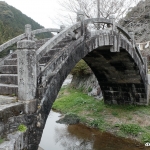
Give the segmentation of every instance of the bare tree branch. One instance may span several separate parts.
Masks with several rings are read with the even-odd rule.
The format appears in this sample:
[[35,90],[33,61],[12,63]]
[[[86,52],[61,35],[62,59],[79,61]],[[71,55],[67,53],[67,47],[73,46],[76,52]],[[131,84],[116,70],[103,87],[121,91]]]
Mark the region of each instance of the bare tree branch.
[[[66,12],[66,16],[68,16],[68,18],[71,18],[66,22],[70,21],[70,24],[74,23],[76,20],[75,16],[78,11],[83,11],[85,15],[86,18],[93,18],[97,17],[97,15],[99,10],[100,17],[107,18],[109,18],[110,15],[113,14],[116,16],[116,20],[118,20],[122,17],[124,17],[129,8],[133,5],[140,1],[140,0],[104,0],[62,0],[64,1],[58,0],[60,6],[62,6],[62,10]],[[64,14],[64,12],[60,15],[55,17],[58,19],[56,20],[62,20],[59,22],[64,22],[65,25],[66,18],[65,20],[62,16],[62,14]],[[99,2],[99,6],[100,8],[97,7],[97,2]]]

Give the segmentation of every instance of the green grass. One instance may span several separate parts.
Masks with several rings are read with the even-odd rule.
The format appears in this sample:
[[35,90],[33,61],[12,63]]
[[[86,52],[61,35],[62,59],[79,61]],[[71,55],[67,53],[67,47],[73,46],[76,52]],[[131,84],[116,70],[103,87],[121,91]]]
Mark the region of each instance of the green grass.
[[142,142],[145,143],[150,142],[150,133],[144,133],[142,136]]
[[119,113],[114,111],[112,111],[112,115],[115,116],[119,116]]
[[149,115],[150,115],[150,106],[146,106],[124,105],[106,105],[103,100],[97,100],[90,96],[84,93],[81,89],[79,90],[73,89],[69,87],[63,87],[60,91],[58,97],[54,103],[52,108],[64,114],[72,113],[75,114],[80,117],[80,122],[94,128],[97,128],[103,131],[107,131],[115,134],[116,135],[124,137],[136,137],[139,141],[144,142],[149,140],[150,143],[150,126],[144,126],[143,122],[142,121],[139,125],[138,120],[134,119],[135,115],[139,117],[144,118]]
[[0,138],[0,144],[4,142],[6,140],[4,138]]
[[[64,89],[62,90],[61,90],[59,95],[58,94],[58,98],[53,105],[53,109],[55,109],[62,112],[63,113],[71,112],[76,113],[78,113],[84,111],[91,111],[95,112],[103,110],[102,105],[100,101],[96,101],[95,100],[94,98],[90,97],[87,95],[81,92],[79,91],[81,90],[69,89],[68,88],[69,95],[60,96],[61,95],[66,92],[65,91]],[[93,101],[95,101],[95,102],[93,104]]]
[[24,124],[21,124],[18,126],[18,130],[22,132],[24,132],[28,129],[27,128]]
[[142,128],[138,125],[136,124],[123,124],[121,125],[120,126],[120,130],[124,132],[125,133],[137,136],[140,132],[143,132]]

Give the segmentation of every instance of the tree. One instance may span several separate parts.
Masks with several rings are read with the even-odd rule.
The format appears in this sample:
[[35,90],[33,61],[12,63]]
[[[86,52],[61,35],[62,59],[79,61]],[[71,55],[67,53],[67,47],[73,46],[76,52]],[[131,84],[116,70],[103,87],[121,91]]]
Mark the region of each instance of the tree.
[[58,19],[56,20],[64,24],[66,24],[66,21],[68,24],[72,24],[76,22],[76,13],[80,10],[84,12],[86,18],[95,18],[100,17],[105,18],[109,18],[110,15],[114,14],[116,18],[116,20],[118,20],[124,16],[130,7],[136,4],[141,0],[131,0],[133,1],[127,0],[65,0],[63,1],[59,1],[59,2],[62,7],[62,11],[63,11],[67,12],[63,16],[63,18],[61,14],[58,15],[63,19],[59,19],[61,18],[57,16]]

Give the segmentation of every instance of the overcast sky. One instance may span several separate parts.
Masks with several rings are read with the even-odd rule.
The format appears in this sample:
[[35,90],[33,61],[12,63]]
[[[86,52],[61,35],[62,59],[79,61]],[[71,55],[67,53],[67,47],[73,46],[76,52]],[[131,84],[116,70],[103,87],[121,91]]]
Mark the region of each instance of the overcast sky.
[[47,28],[52,28],[56,27],[59,28],[59,26],[55,24],[52,20],[54,19],[57,14],[57,13],[60,8],[59,4],[58,4],[57,0],[5,0],[5,2],[14,7],[18,9],[23,13],[37,22],[41,25]]
[[[55,19],[60,17],[58,16],[64,15],[68,12],[60,11],[60,9],[62,9],[58,1],[64,2],[62,1],[64,0],[5,0],[6,3],[13,6],[18,9],[23,13],[37,22],[41,25],[45,27],[46,28],[59,28],[61,24],[62,23],[57,21],[59,20],[60,22],[60,19],[57,20]],[[59,14],[57,13],[61,14],[62,15],[57,15]],[[135,1],[135,0],[131,0],[131,1]],[[138,0],[136,0],[136,1],[140,1]]]

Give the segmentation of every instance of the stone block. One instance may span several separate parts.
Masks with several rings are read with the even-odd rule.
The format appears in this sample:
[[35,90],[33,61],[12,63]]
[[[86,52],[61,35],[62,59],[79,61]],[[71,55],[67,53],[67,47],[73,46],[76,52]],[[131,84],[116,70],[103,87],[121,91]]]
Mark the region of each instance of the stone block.
[[39,63],[42,64],[44,64],[48,62],[52,57],[48,56],[44,56],[40,59]]
[[4,123],[0,122],[0,136],[4,131]]
[[14,74],[0,74],[0,83],[5,84],[13,84],[18,85],[18,75]]
[[28,101],[25,101],[24,106],[25,108],[24,109],[26,114],[31,114],[36,112],[37,108],[37,100],[32,100]]
[[4,65],[17,65],[17,59],[7,59],[5,60],[4,61]]
[[14,85],[0,84],[0,95],[18,95],[18,86]]
[[19,41],[17,44],[17,48],[20,49],[35,49],[36,47],[36,43],[34,41],[28,40],[21,40],[23,41]]
[[12,59],[17,58],[17,54],[12,54],[11,57]]
[[11,65],[2,65],[4,66],[0,66],[0,73],[3,74],[17,74],[17,66],[15,65],[9,66]]

